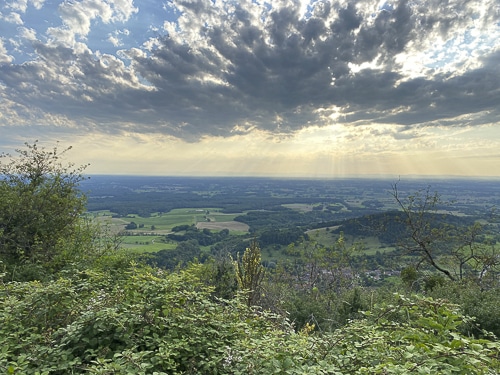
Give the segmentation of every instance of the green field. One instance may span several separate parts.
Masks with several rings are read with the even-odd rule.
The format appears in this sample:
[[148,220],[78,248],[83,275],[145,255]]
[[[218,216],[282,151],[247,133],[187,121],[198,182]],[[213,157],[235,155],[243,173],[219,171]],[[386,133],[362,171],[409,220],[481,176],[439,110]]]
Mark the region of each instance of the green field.
[[[92,216],[101,220],[118,230],[124,230],[125,225],[133,222],[142,227],[131,231],[137,233],[148,232],[152,232],[164,234],[171,232],[172,228],[179,225],[198,225],[204,223],[219,223],[220,229],[228,228],[230,230],[237,225],[233,221],[236,216],[240,216],[242,214],[225,214],[220,212],[219,209],[213,208],[193,209],[195,208],[182,208],[178,209],[174,209],[167,213],[155,213],[148,217],[144,217],[134,214],[130,214],[125,217],[116,218],[112,217],[113,213],[109,211],[90,212]],[[151,229],[153,225],[155,229]]]
[[164,236],[144,236],[138,235],[136,236],[123,236],[122,246],[124,249],[138,253],[151,252],[157,252],[163,250],[173,249],[178,245],[172,241],[167,243],[163,242]]
[[[113,217],[113,213],[109,211],[102,211],[90,212],[89,214],[106,225],[112,233],[129,233],[122,237],[122,242],[123,248],[137,252],[155,252],[166,249],[172,249],[176,247],[176,243],[166,243],[162,242],[166,234],[171,233],[173,227],[181,225],[195,225],[200,229],[206,228],[215,231],[219,231],[223,229],[227,229],[234,234],[242,234],[248,232],[248,225],[234,221],[235,217],[242,214],[222,214],[218,208],[181,208],[172,210],[167,213],[155,213],[148,217],[144,217],[134,214],[130,214],[125,217]],[[132,222],[136,223],[139,228],[132,230],[126,230],[125,226]]]

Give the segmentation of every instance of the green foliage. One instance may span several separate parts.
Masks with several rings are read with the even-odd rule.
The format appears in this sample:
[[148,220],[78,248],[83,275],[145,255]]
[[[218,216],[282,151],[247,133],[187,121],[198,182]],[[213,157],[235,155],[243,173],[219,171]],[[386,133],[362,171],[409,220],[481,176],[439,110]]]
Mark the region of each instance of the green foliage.
[[459,333],[459,327],[469,319],[461,315],[457,307],[449,304],[442,300],[434,300],[427,298],[408,298],[397,295],[393,303],[377,306],[367,314],[364,320],[355,321],[333,335],[339,344],[333,351],[344,356],[338,358],[343,373],[399,374],[403,373],[440,374],[492,374],[498,371],[499,346],[497,342],[469,338]]
[[469,282],[441,284],[435,287],[429,294],[436,298],[444,298],[460,306],[464,313],[475,318],[474,324],[465,325],[461,328],[466,334],[481,337],[483,334],[482,329],[493,333],[500,338],[500,316],[499,312],[500,304],[500,290],[498,287],[484,290],[481,286],[469,281]]
[[133,230],[138,228],[137,224],[136,223],[132,221],[133,222],[131,222],[125,226],[125,229],[128,230]]
[[261,251],[258,243],[254,240],[251,244],[245,251],[241,259],[239,257],[239,253],[237,260],[233,262],[236,273],[236,279],[240,290],[247,291],[247,303],[249,307],[255,305],[259,302],[261,290],[261,285],[264,275],[264,268],[262,264]]
[[416,288],[416,283],[418,279],[418,274],[417,269],[413,266],[408,266],[402,270],[400,275],[403,282],[409,290]]
[[275,245],[277,244],[286,246],[292,243],[294,243],[304,238],[308,240],[308,235],[304,231],[304,230],[297,227],[291,227],[293,228],[281,229],[273,229],[263,230],[259,237],[259,242],[263,248],[264,247],[270,245]]
[[278,263],[277,269],[268,272],[268,277],[262,285],[266,296],[260,301],[265,307],[278,312],[286,311],[290,319],[298,329],[309,323],[315,323],[317,328],[323,331],[330,331],[340,327],[356,316],[360,307],[360,289],[356,289],[358,277],[350,265],[353,255],[357,250],[356,246],[347,246],[342,233],[333,245],[327,247],[321,244],[311,235],[308,239],[297,245],[293,244],[289,246],[288,251],[296,255],[292,259]]
[[[228,300],[214,299],[212,287],[206,285],[201,278],[204,265],[193,265],[188,269],[172,273],[131,263],[124,265],[121,258],[112,263],[107,262],[106,271],[89,270],[48,282],[13,282],[0,284],[0,373],[101,374],[200,374],[430,374],[494,374],[499,372],[500,344],[487,335],[480,339],[475,339],[461,333],[461,326],[472,323],[456,307],[441,300],[418,297],[407,298],[399,295],[365,313],[358,319],[332,332],[314,332],[313,324],[306,324],[299,333],[282,316],[248,307],[244,295]],[[350,301],[360,302],[354,291]]]
[[238,287],[238,285],[236,277],[235,266],[229,254],[225,253],[220,253],[211,258],[203,264],[201,277],[207,285],[211,285],[214,289],[214,295],[220,298],[227,299],[232,299],[236,294]]
[[[183,241],[197,241],[199,245],[204,246],[209,246],[221,241],[228,237],[229,233],[229,229],[224,229],[218,232],[213,232],[207,229],[200,230],[193,225],[186,227],[184,234],[171,233],[166,236],[166,240]],[[179,232],[178,228],[183,228],[186,226],[178,226],[174,228],[173,232]]]
[[499,361],[500,347],[497,342],[484,339],[472,339],[460,334],[457,329],[466,319],[453,306],[441,301],[417,297],[411,298],[397,296],[392,304],[385,304],[377,307],[367,314],[365,319],[353,321],[348,325],[330,334],[310,334],[312,327],[307,325],[302,332],[295,334],[271,331],[256,340],[249,339],[239,351],[233,348],[232,358],[238,358],[234,365],[233,373],[240,374],[413,374],[496,374],[500,370]]
[[177,267],[185,266],[196,258],[200,258],[202,254],[199,246],[197,240],[189,240],[178,243],[175,249],[167,250],[161,250],[157,252],[144,255],[143,258],[147,260],[148,263],[159,267],[172,270]]
[[342,232],[332,246],[325,246],[320,243],[312,236],[298,244],[291,244],[288,248],[288,252],[295,255],[295,259],[284,263],[285,270],[293,276],[295,280],[294,283],[304,290],[311,290],[316,287],[321,291],[330,291],[335,290],[341,292],[352,285],[354,278],[353,271],[350,266],[354,252],[357,250],[356,246],[348,246]]
[[0,373],[23,373],[48,372],[56,374],[77,373],[148,373],[155,371],[171,374],[222,373],[228,349],[234,341],[261,334],[275,325],[264,313],[257,314],[243,305],[240,300],[222,301],[212,298],[212,288],[204,285],[197,277],[200,265],[195,265],[190,269],[170,274],[160,270],[141,267],[132,264],[110,277],[108,273],[92,271],[82,272],[72,277],[46,283],[34,282],[1,284],[0,293],[0,314],[3,323],[0,328]]
[[84,178],[81,173],[86,166],[75,168],[70,164],[66,166],[61,163],[61,158],[68,149],[59,152],[56,146],[52,151],[47,151],[36,142],[32,145],[26,144],[26,150],[18,150],[18,157],[14,158],[6,154],[1,155],[2,160],[10,157],[10,161],[2,163],[0,158],[0,194],[2,198],[0,202],[0,255],[8,265],[18,266],[24,263],[39,264],[47,264],[51,262],[57,257],[63,243],[74,236],[80,225],[80,216],[85,210],[85,198],[78,189],[78,185]]

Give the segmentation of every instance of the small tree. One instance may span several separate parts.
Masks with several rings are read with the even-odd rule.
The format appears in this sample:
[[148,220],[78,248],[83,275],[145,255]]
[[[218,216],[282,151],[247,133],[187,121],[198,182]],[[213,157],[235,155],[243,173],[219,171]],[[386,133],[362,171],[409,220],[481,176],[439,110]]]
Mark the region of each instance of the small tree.
[[[85,210],[86,198],[78,188],[81,181],[85,179],[82,174],[87,165],[74,168],[74,164],[63,165],[61,161],[63,156],[71,147],[64,149],[61,153],[56,146],[51,150],[46,150],[35,141],[32,145],[25,143],[26,149],[16,151],[19,157],[15,158],[9,154],[1,153],[0,158],[0,233],[0,257],[4,259],[9,263],[46,263],[52,261],[60,249],[60,245],[74,235],[79,226],[81,215]],[[11,161],[1,162],[7,158]]]
[[392,194],[402,213],[402,219],[406,227],[409,241],[403,243],[403,247],[410,253],[418,256],[417,270],[422,263],[428,265],[450,281],[462,280],[469,277],[480,283],[488,272],[497,272],[500,265],[500,259],[496,250],[491,244],[478,242],[478,238],[484,228],[477,222],[470,225],[450,224],[445,220],[445,215],[439,212],[439,208],[445,204],[437,193],[430,193],[430,187],[403,198],[396,184],[394,184]]
[[240,260],[239,253],[237,259],[234,263],[238,285],[241,290],[248,291],[248,297],[247,302],[248,306],[256,305],[259,299],[261,285],[264,275],[264,267],[262,266],[261,255],[261,250],[257,242],[255,239],[245,251],[242,258]]

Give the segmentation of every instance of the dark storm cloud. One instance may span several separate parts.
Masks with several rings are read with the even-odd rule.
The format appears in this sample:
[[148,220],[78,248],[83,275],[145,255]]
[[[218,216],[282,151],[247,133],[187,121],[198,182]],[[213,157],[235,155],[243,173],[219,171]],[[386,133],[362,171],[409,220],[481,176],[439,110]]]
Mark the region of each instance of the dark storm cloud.
[[500,89],[498,61],[498,46],[490,45],[472,67],[457,67],[457,71],[442,71],[430,65],[419,77],[407,76],[400,56],[431,48],[434,43],[469,37],[463,32],[474,27],[481,34],[498,25],[500,17],[494,1],[443,2],[439,1],[400,1],[378,7],[379,1],[313,1],[309,12],[302,14],[300,2],[275,2],[271,5],[260,5],[250,1],[213,3],[209,1],[174,1],[168,5],[179,13],[179,19],[142,46],[131,46],[116,55],[102,55],[92,51],[80,42],[71,44],[52,38],[34,43],[36,55],[32,60],[19,65],[13,63],[0,65],[0,81],[4,86],[4,93],[17,102],[53,113],[93,122],[104,131],[128,130],[133,122],[135,131],[164,133],[193,141],[207,135],[225,136],[254,128],[280,133],[291,133],[307,126],[327,124],[318,109],[328,110],[334,106],[344,113],[337,121],[419,125],[484,111],[487,115],[474,117],[477,123],[497,122],[499,115]]

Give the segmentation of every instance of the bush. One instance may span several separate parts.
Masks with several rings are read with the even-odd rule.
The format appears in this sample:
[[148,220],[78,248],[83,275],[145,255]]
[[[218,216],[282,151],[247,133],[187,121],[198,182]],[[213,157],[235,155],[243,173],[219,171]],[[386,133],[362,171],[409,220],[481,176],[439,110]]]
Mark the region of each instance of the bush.
[[[48,152],[36,142],[32,145],[26,144],[26,150],[17,150],[18,154],[17,159],[3,153],[0,158],[0,234],[0,256],[8,266],[15,268],[27,263],[31,264],[48,265],[56,258],[61,251],[61,243],[73,237],[79,228],[81,215],[85,210],[86,197],[78,190],[79,183],[85,178],[81,174],[85,167],[73,168],[72,164],[65,166],[60,161],[63,155],[69,148],[60,152],[55,148]],[[11,157],[10,161],[5,163],[1,160]]]
[[116,264],[121,272],[86,271],[51,282],[13,282],[0,284],[0,373],[81,374],[150,374],[396,374],[409,373],[470,374],[496,374],[499,370],[500,345],[489,336],[477,340],[461,333],[460,326],[470,321],[459,312],[457,307],[442,300],[418,297],[407,298],[399,295],[339,329],[329,333],[315,332],[312,325],[306,324],[298,334],[284,317],[247,306],[244,294],[228,301],[214,297],[212,288],[199,280],[202,265],[193,265],[186,270],[170,273],[157,269],[130,264],[124,268],[120,258]]

